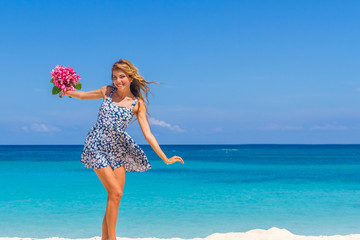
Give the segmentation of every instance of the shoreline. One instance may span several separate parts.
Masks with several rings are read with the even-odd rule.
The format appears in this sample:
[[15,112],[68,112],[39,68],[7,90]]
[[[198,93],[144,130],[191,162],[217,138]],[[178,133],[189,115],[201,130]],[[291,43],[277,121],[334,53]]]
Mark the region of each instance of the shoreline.
[[[360,234],[338,235],[326,235],[312,236],[296,235],[285,229],[281,229],[274,227],[267,230],[263,229],[254,229],[247,232],[238,232],[218,233],[214,233],[204,238],[180,238],[176,237],[172,238],[155,238],[153,237],[137,238],[117,237],[117,240],[360,240]],[[70,238],[53,237],[47,238],[33,238],[29,237],[25,238],[15,237],[0,237],[0,240],[34,240],[38,239],[45,240],[75,240]],[[76,240],[97,240],[101,240],[100,235],[95,237],[87,238],[76,238]]]

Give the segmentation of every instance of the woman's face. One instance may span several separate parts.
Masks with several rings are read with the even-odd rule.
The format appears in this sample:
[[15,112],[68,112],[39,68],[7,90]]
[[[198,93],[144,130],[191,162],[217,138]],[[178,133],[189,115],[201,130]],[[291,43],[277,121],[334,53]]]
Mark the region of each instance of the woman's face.
[[126,73],[121,70],[117,69],[119,70],[114,70],[112,73],[112,80],[117,89],[123,89],[127,87],[130,87],[130,84],[133,79],[129,77]]

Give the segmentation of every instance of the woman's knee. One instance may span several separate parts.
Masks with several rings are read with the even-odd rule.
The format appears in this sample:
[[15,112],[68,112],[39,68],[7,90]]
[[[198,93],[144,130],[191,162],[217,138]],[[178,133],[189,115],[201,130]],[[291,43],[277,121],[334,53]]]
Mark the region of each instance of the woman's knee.
[[115,189],[111,189],[108,193],[108,199],[111,201],[120,201],[122,197],[123,193],[124,192],[120,189],[122,188],[117,188]]

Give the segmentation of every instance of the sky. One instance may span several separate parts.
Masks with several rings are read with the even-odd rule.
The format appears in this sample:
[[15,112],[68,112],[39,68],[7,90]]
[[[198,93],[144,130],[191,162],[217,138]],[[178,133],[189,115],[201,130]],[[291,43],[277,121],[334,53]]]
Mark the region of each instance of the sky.
[[[111,65],[122,58],[130,60],[147,81],[154,81],[162,84],[150,86],[148,119],[152,133],[160,144],[360,144],[360,81],[359,77],[360,49],[360,1],[333,1],[329,0],[307,1],[270,1],[214,0],[98,1],[34,1],[0,0],[0,71],[1,91],[0,144],[83,144],[86,136],[96,120],[102,100],[82,100],[65,96],[61,98],[51,94],[50,71],[57,65],[71,66],[81,77],[82,91],[91,91],[111,84]],[[147,144],[137,121],[128,126],[127,131],[138,144]]]

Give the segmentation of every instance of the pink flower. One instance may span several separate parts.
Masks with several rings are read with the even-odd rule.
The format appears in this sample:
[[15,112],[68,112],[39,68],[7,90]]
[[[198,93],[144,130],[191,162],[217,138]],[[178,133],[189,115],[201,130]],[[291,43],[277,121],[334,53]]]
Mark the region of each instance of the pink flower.
[[78,76],[72,67],[66,67],[57,65],[50,73],[52,77],[53,81],[53,83],[61,89],[64,95],[66,94],[67,88],[71,89],[72,91],[76,91],[76,89],[72,86],[78,84],[79,79],[81,79],[79,75]]

